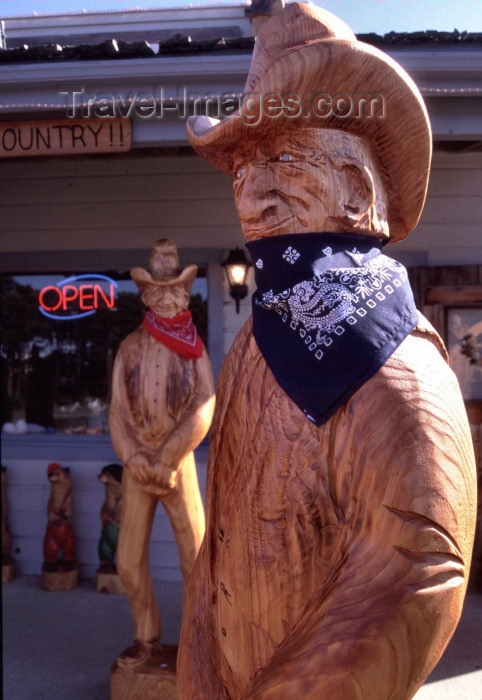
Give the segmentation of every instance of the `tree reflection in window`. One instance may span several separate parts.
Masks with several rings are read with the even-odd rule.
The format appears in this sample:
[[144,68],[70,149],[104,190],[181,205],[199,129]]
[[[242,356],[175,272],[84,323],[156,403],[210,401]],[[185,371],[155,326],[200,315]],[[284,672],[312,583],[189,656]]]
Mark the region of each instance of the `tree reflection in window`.
[[[71,433],[99,433],[106,432],[113,363],[120,342],[141,323],[145,309],[135,286],[131,280],[107,273],[118,282],[115,308],[100,308],[91,316],[66,322],[59,322],[43,316],[38,309],[38,290],[46,284],[55,284],[62,275],[47,279],[42,275],[21,276],[4,276],[0,277],[1,361],[1,425],[8,423],[16,425],[19,419],[25,421],[31,430],[40,429],[58,430]],[[206,279],[197,279],[190,303],[194,321],[205,344],[207,323]]]

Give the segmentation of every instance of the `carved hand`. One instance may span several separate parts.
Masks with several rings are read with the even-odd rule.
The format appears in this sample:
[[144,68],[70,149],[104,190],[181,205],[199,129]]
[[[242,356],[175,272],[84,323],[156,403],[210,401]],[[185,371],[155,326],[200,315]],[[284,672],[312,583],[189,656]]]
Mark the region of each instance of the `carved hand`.
[[145,452],[136,452],[126,463],[126,466],[135,481],[140,484],[144,485],[153,481],[154,475],[154,471]]
[[134,480],[143,486],[153,485],[166,489],[166,493],[176,487],[178,476],[178,472],[168,466],[163,461],[159,460],[153,465],[145,452],[137,452],[126,464]]

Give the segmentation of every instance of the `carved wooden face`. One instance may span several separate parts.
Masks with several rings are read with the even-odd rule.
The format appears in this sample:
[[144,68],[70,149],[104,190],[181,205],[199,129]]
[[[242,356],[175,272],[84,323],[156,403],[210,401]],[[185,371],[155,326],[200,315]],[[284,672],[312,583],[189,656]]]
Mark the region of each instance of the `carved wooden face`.
[[66,467],[65,468],[59,467],[48,474],[48,478],[51,483],[55,483],[67,480],[70,478],[70,468]]
[[359,233],[367,233],[372,224],[370,210],[374,201],[373,183],[370,173],[358,158],[363,147],[358,139],[342,132],[303,128],[267,137],[254,136],[243,141],[236,152],[234,160],[234,191],[235,201],[243,232],[247,241],[283,234],[319,232],[342,232],[357,229]]
[[169,318],[174,316],[187,308],[189,301],[189,295],[183,283],[178,284],[167,284],[162,286],[151,284],[147,284],[142,294],[143,303],[158,316]]
[[49,481],[53,483],[61,480],[63,475],[62,473],[62,469],[59,467],[51,472],[48,476]]

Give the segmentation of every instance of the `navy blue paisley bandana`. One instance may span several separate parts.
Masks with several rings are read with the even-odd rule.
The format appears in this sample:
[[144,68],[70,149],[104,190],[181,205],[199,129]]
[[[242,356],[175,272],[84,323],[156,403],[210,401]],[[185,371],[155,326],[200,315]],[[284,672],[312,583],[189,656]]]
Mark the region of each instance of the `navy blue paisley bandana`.
[[381,253],[382,244],[371,237],[348,234],[310,233],[279,236],[257,240],[247,244],[254,266],[257,289],[253,296],[253,333],[259,348],[279,385],[312,422],[320,426],[362,386],[384,363],[417,323],[417,313],[406,270],[401,264]]

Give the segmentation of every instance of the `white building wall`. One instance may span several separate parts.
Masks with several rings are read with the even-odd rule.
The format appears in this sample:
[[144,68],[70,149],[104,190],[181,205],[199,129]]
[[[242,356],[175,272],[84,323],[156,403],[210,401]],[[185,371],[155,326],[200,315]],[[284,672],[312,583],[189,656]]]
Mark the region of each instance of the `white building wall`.
[[[104,501],[104,486],[96,478],[106,464],[120,461],[111,446],[108,436],[102,437],[51,435],[6,436],[2,435],[2,465],[7,468],[8,523],[12,542],[11,549],[16,575],[40,575],[43,558],[43,543],[47,522],[47,506],[51,488],[45,473],[50,462],[56,462],[65,467],[70,467],[72,480],[73,526],[76,537],[79,575],[84,578],[93,578],[99,565],[98,544],[101,532],[100,512]],[[151,537],[150,553],[151,569],[154,580],[182,580],[177,549],[171,525],[162,505],[158,505]],[[207,451],[206,446],[201,446],[195,453],[199,481],[203,498],[205,494]]]
[[[426,264],[430,266],[480,264],[482,259],[482,152],[449,153],[435,152],[434,154],[426,204],[420,221],[414,232],[403,242],[392,248],[405,254],[412,252],[426,253],[427,258]],[[390,255],[390,247],[386,250]]]
[[[199,157],[163,157],[151,152],[138,151],[128,157],[69,158],[5,160],[1,166],[0,213],[2,224],[0,252],[106,250],[148,250],[152,242],[161,236],[171,237],[180,248],[228,248],[241,244],[240,230],[233,203],[230,179],[212,168]],[[101,256],[96,256],[97,264],[103,262]]]

